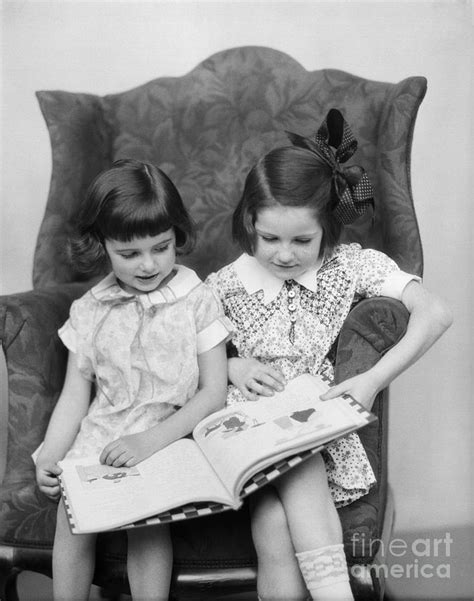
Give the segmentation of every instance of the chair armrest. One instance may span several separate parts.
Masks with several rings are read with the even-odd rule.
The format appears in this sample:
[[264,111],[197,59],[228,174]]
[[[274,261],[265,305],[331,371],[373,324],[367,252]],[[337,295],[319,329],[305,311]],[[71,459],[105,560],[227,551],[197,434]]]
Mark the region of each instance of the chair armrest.
[[339,383],[348,378],[366,371],[376,364],[379,359],[402,338],[405,333],[408,321],[409,313],[405,306],[400,301],[387,297],[373,297],[359,302],[351,311],[347,317],[339,336],[337,345],[335,371],[335,382]]
[[[378,484],[366,495],[354,503],[339,509],[339,513],[343,526],[345,547],[351,564],[364,565],[373,561],[379,547],[380,540],[384,541],[390,534],[391,522],[393,518],[393,507],[386,504],[389,496],[387,477],[388,433],[388,388],[378,394],[371,410],[379,419],[359,430],[359,435],[373,469]],[[368,370],[391,348],[403,337],[408,321],[409,314],[403,303],[387,297],[376,297],[360,301],[350,312],[340,333],[336,352],[335,379],[337,383]],[[369,572],[366,577],[370,580]]]
[[63,384],[67,353],[57,334],[58,328],[66,321],[72,301],[83,294],[90,284],[80,283],[15,294],[0,296],[0,338],[2,349],[0,360],[0,368],[3,372],[0,405],[0,483],[6,470],[11,473],[11,466],[19,478],[26,461],[31,465],[30,454],[42,440],[51,413]]

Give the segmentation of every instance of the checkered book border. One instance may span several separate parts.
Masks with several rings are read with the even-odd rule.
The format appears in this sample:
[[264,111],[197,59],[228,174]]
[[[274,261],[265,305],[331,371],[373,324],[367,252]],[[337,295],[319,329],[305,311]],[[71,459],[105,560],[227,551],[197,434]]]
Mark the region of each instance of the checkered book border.
[[[169,511],[123,526],[117,529],[129,529],[134,527],[147,526],[174,522],[183,520],[212,515],[233,509],[232,507],[220,503],[208,502],[195,503],[172,509]],[[292,456],[281,460],[252,476],[244,486],[240,496],[241,500],[280,476],[299,464],[321,451],[322,446],[302,452],[298,453]]]
[[74,519],[66,493],[63,481],[60,474],[58,476],[58,480],[62,497],[66,512],[70,527],[72,533],[78,533],[75,525]]

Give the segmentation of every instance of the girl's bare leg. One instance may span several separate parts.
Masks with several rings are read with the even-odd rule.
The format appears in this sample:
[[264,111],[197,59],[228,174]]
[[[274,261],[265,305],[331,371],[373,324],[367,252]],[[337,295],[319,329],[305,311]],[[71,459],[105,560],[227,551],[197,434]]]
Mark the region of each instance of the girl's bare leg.
[[143,527],[128,530],[128,556],[127,563],[129,582],[133,601],[168,601],[173,560],[172,544],[168,525],[159,526]]
[[313,599],[347,601],[353,600],[342,542],[342,530],[338,514],[330,493],[324,461],[319,454],[290,471],[275,483],[285,511],[291,537],[302,573],[307,587]]
[[271,601],[281,600],[290,601],[307,599],[308,594],[295,555],[295,550],[291,540],[286,517],[283,507],[276,491],[273,487],[267,486],[250,498],[251,519],[252,535],[258,558],[257,589],[260,599]]
[[285,510],[293,543],[297,552],[342,542],[342,529],[339,517],[330,493],[324,461],[320,453],[292,470],[276,481],[276,487]]
[[58,507],[57,522],[53,551],[53,596],[56,601],[88,601],[95,567],[95,550],[96,534],[73,535],[70,530],[63,502],[61,500]]

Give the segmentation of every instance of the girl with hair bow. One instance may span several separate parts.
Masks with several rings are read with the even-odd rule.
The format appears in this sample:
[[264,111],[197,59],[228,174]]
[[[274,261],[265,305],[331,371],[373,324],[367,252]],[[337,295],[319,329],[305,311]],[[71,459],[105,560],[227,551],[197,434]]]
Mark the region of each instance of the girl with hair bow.
[[[286,382],[304,373],[321,374],[333,380],[333,367],[328,355],[354,302],[364,297],[387,296],[401,300],[411,314],[406,334],[374,367],[333,387],[321,399],[328,400],[342,394],[350,395],[370,410],[376,394],[422,355],[451,324],[451,313],[442,300],[425,290],[418,277],[404,272],[384,253],[353,244],[340,244],[339,239],[344,226],[353,222],[373,205],[373,191],[369,178],[361,166],[341,166],[356,151],[357,143],[341,113],[332,108],[314,137],[306,138],[292,133],[288,134],[293,145],[272,150],[256,164],[247,176],[242,197],[233,215],[233,235],[245,252],[237,260],[208,277],[207,282],[220,297],[226,315],[234,323],[233,352],[228,361],[229,388],[227,400],[229,404],[271,395],[284,388]],[[302,599],[337,600],[353,600],[342,541],[342,531],[336,508],[350,503],[368,492],[376,480],[358,434],[354,433],[326,446],[325,450],[264,488],[250,499],[252,534],[258,557],[258,592],[261,599]]]

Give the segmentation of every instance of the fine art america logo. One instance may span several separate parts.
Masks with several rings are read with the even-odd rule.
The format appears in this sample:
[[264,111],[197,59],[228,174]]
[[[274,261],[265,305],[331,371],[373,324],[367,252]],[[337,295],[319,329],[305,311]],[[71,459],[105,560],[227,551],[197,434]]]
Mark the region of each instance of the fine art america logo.
[[[357,532],[352,535],[352,553],[355,557],[362,555],[374,555],[375,553],[386,562],[371,567],[375,570],[377,576],[396,578],[414,579],[419,578],[429,579],[433,578],[446,579],[451,578],[451,567],[448,559],[451,555],[451,545],[454,541],[448,531],[443,538],[418,538],[410,542],[400,538],[392,539],[387,546],[380,539],[373,539],[367,542],[366,537]],[[365,571],[365,567],[357,564],[350,567],[351,573],[355,576],[359,576]]]

